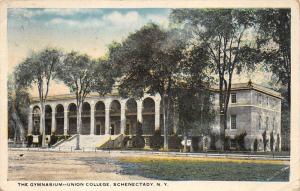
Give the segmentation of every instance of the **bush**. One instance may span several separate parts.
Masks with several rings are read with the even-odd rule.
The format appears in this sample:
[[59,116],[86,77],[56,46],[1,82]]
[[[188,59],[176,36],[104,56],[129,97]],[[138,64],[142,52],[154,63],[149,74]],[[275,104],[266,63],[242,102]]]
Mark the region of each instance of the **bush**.
[[139,121],[137,124],[136,132],[136,136],[132,138],[132,146],[135,148],[144,148],[145,146],[145,141],[143,137],[142,136],[142,125]]
[[135,148],[144,148],[145,146],[145,141],[143,137],[141,136],[136,136],[132,138],[132,146]]
[[224,150],[230,150],[230,137],[226,136],[224,142]]
[[122,143],[122,148],[126,148],[127,146],[127,144],[130,139],[130,138],[126,136],[126,137],[123,138]]
[[193,151],[198,151],[199,149],[199,137],[192,137],[192,145],[191,145],[193,149]]
[[58,137],[54,134],[52,134],[50,138],[49,146],[51,146],[55,144],[58,140]]
[[210,149],[215,150],[216,150],[216,143],[218,139],[218,135],[215,133],[213,133],[210,135],[211,141]]
[[258,141],[259,140],[255,139],[253,147],[255,152],[258,150]]
[[273,130],[270,134],[270,148],[273,153],[274,147],[274,139]]
[[38,138],[38,142],[39,146],[42,146],[42,135],[39,135]]
[[33,136],[32,135],[28,135],[27,138],[27,147],[31,147],[31,146],[33,142]]
[[264,131],[262,135],[263,139],[264,152],[265,150],[266,152],[266,148],[268,141],[268,140],[266,136],[266,131]]
[[175,136],[170,136],[168,140],[168,145],[169,149],[182,149],[183,147],[182,143],[181,145],[181,141],[182,141],[180,137],[177,136],[177,134],[173,135]]
[[235,136],[235,139],[237,143],[238,147],[237,149],[241,151],[245,151],[246,150],[245,145],[245,141],[244,139],[247,134],[248,133],[244,132],[240,134]]
[[160,130],[155,130],[154,135],[150,137],[149,141],[150,147],[151,148],[156,149],[154,150],[158,150],[163,147],[164,139],[162,135],[161,137],[161,133]]

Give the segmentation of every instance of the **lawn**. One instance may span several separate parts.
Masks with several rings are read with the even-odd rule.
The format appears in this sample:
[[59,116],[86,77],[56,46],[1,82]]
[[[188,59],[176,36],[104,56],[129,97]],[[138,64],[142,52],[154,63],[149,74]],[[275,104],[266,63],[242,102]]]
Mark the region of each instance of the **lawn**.
[[289,170],[288,165],[280,161],[250,160],[228,159],[209,159],[205,158],[193,159],[187,159],[172,157],[123,157],[119,159],[122,169],[121,173],[131,175],[136,175],[148,178],[164,180],[196,180],[219,181],[289,181]]

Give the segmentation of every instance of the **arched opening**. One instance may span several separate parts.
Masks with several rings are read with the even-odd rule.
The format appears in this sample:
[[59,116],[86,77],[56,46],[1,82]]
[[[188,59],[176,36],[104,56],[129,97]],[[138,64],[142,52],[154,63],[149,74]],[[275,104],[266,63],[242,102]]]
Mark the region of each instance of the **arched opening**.
[[82,106],[82,125],[81,134],[85,135],[89,135],[90,133],[90,118],[91,114],[90,116],[91,109],[90,104],[86,102],[84,102]]
[[39,107],[37,106],[36,105],[33,109],[32,116],[33,122],[32,126],[33,124],[32,134],[35,135],[39,135],[40,133],[40,116],[41,112]]
[[95,134],[98,135],[104,135],[105,133],[105,104],[101,101],[100,101],[96,103],[95,108]]
[[110,134],[113,135],[120,134],[120,117],[121,105],[119,101],[115,100],[111,102],[110,107]]
[[131,135],[136,134],[137,116],[137,102],[132,98],[128,100],[127,99],[125,112],[126,120],[125,131],[125,135]]
[[76,105],[75,103],[71,103],[68,107],[68,123],[69,125],[68,134],[72,135],[77,134],[77,118]]
[[64,109],[63,105],[60,104],[56,106],[56,115],[55,113],[56,121],[56,130],[55,134],[59,135],[63,135],[64,133]]
[[153,99],[149,97],[143,100],[143,104],[142,115],[143,121],[142,125],[143,135],[153,135],[155,130],[155,103]]
[[45,108],[45,135],[51,135],[51,131],[52,119],[52,109],[50,105],[46,105]]

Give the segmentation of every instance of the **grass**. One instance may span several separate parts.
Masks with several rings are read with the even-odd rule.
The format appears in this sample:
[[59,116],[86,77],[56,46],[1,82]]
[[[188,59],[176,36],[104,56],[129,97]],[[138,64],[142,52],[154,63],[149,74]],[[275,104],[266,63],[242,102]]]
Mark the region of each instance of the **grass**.
[[286,169],[287,165],[280,161],[252,160],[217,158],[189,158],[189,159],[178,157],[154,157],[123,157],[119,159],[123,169],[120,173],[132,175],[137,175],[149,178],[164,180],[196,180],[219,181],[289,181],[289,169]]

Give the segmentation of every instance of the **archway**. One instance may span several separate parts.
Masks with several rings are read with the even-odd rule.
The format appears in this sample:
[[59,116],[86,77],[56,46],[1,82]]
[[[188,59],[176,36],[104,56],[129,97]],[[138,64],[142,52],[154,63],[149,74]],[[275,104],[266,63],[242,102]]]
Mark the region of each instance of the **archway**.
[[90,116],[91,108],[89,103],[85,102],[84,102],[82,106],[82,125],[81,134],[84,135],[89,135],[90,133]]
[[68,130],[68,134],[72,135],[77,134],[77,118],[76,105],[75,103],[71,103],[70,105],[69,103],[68,110],[68,122],[69,126]]
[[143,121],[142,125],[143,135],[153,135],[155,130],[155,103],[153,99],[149,97],[143,100],[143,104],[142,115]]
[[120,134],[120,117],[121,105],[119,101],[117,100],[115,100],[111,102],[110,107],[110,134],[114,135],[119,134]]
[[59,135],[63,135],[64,133],[64,109],[63,105],[60,104],[56,106],[56,115],[55,113],[56,121],[56,130],[55,134]]
[[128,100],[127,99],[125,111],[126,120],[125,131],[125,135],[132,135],[136,134],[137,116],[137,102],[132,98]]
[[45,135],[51,135],[51,131],[52,119],[52,109],[50,105],[46,105],[45,108]]
[[96,103],[95,108],[95,134],[98,135],[104,135],[105,133],[105,104],[101,101],[100,101]]
[[32,127],[33,125],[32,130],[32,134],[35,135],[39,135],[40,133],[40,116],[41,112],[39,106],[35,106],[33,109],[32,116],[33,122]]

